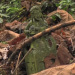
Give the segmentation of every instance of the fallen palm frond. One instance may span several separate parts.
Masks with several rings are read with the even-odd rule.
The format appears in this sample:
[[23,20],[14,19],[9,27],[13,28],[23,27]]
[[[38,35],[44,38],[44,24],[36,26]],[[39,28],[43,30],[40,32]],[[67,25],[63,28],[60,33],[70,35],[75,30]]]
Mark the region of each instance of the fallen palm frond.
[[[58,13],[59,14],[61,18],[61,22],[59,23],[64,23],[65,22],[74,20],[74,19],[67,11],[58,9],[58,10],[52,12],[47,15],[49,17],[50,17]],[[70,31],[73,26],[70,26],[71,27],[68,27],[69,29]]]

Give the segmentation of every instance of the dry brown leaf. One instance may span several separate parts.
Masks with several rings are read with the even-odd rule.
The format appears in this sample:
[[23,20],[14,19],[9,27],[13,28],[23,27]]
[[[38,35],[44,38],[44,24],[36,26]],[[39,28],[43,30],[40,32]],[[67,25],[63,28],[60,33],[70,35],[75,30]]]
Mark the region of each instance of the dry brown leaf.
[[16,45],[17,44],[27,36],[23,33],[21,34],[20,35],[9,42],[9,45]]
[[22,23],[24,24],[21,23],[14,26],[12,26],[11,25],[10,30],[16,31],[17,29],[19,31],[20,30],[24,30],[26,25],[29,23],[28,22]]
[[75,67],[75,63],[72,64],[60,66],[55,67],[44,70],[35,74],[30,74],[33,75],[72,75],[71,72],[71,70]]
[[9,44],[6,44],[0,43],[0,48],[3,48],[9,46]]
[[75,75],[75,67],[71,70],[71,74],[74,75]]
[[31,6],[31,2],[29,1],[21,1],[21,4],[23,8],[25,5],[28,12]]
[[58,10],[52,12],[47,15],[49,17],[57,13],[59,13],[61,17],[62,21],[60,22],[64,22],[74,20],[73,18],[67,11],[58,9]]
[[9,30],[4,30],[4,31],[0,33],[0,41],[5,42],[3,41],[7,42],[10,41],[15,38],[19,36],[19,34]]
[[73,20],[75,19],[66,11],[64,10],[57,10],[57,13],[59,13],[61,17],[62,21],[61,20],[62,23]]
[[[74,20],[74,19],[67,11],[58,9],[59,10],[53,11],[53,12],[48,14],[47,16],[49,17],[57,13],[60,14],[61,18],[61,22],[59,23],[63,23],[69,21]],[[75,25],[71,26],[66,27],[70,30],[71,30],[71,28]]]
[[56,55],[55,57],[55,55],[51,53],[51,54],[44,59],[45,67],[46,69],[52,67],[61,65],[60,64],[60,63],[57,57]]
[[[71,42],[72,42],[73,50],[71,51],[74,51],[75,49],[75,27],[73,27],[70,32]],[[75,57],[75,54],[74,55]]]
[[[48,14],[47,16],[49,17],[57,13],[59,13],[61,17],[61,22],[59,23],[64,23],[65,22],[74,20],[74,19],[67,11],[58,9],[59,10],[53,11],[53,12]],[[75,25],[72,25],[64,28],[65,33],[65,37],[68,39],[71,39],[72,47],[73,45],[73,51],[75,47],[75,40],[74,42],[75,38],[74,35],[75,37]],[[63,36],[62,35],[62,37],[63,37]]]
[[65,41],[61,36],[56,34],[57,33],[51,33],[55,40],[56,40],[57,44],[60,44]]
[[58,35],[55,33],[51,33],[54,38],[56,41],[57,45],[60,45],[61,44],[67,48],[67,44],[65,43],[65,39],[64,39],[59,35]]
[[8,58],[7,55],[8,50],[9,51],[7,47],[0,49],[0,53],[2,54],[2,58],[1,59],[3,58],[4,60]]
[[[57,10],[57,13],[59,13],[61,17],[61,19],[62,19],[60,23],[62,23],[73,20],[75,19],[66,11],[64,10]],[[67,29],[68,27],[70,31],[71,29],[74,25],[72,26],[68,26]]]
[[73,56],[72,56],[67,48],[61,44],[60,44],[57,51],[57,56],[61,64],[64,64],[62,65],[70,63],[71,58],[73,58]]
[[10,27],[14,26],[18,24],[20,24],[22,23],[16,20],[14,20],[14,21],[10,23],[6,23],[5,26],[7,28],[12,28]]

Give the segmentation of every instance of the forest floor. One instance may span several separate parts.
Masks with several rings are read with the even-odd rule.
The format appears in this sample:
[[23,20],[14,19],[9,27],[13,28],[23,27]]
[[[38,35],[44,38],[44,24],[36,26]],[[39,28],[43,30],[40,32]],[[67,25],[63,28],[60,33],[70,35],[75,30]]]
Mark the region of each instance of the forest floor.
[[[41,71],[37,73],[31,75],[74,75],[75,73],[75,21],[73,17],[66,11],[62,9],[56,8],[55,6],[53,7],[44,8],[46,9],[43,11],[42,12],[44,16],[46,15],[46,17],[44,17],[44,18],[48,25],[48,29],[46,30],[46,34],[49,33],[50,33],[51,36],[55,39],[57,48],[56,49],[57,53],[56,57],[55,55],[51,53],[46,57],[45,57],[43,62],[45,63],[45,70]],[[3,75],[27,75],[26,67],[25,62],[25,58],[32,50],[28,48],[29,49],[27,53],[25,55],[24,53],[25,45],[29,44],[27,43],[31,43],[33,42],[33,38],[32,37],[28,38],[27,38],[25,33],[24,32],[26,26],[28,25],[31,14],[29,11],[31,10],[29,9],[35,5],[41,6],[41,2],[37,2],[36,0],[34,5],[33,1],[29,0],[30,1],[26,1],[22,2],[22,6],[24,7],[25,6],[24,10],[25,9],[28,11],[25,11],[26,13],[22,18],[21,20],[16,20],[16,19],[9,23],[8,23],[4,21],[4,22],[0,24],[0,74]],[[35,40],[41,36],[41,37],[45,35],[41,35],[41,33],[38,37],[38,34],[36,34],[33,36],[35,39]],[[47,41],[50,43],[51,43],[51,41]],[[30,4],[32,1],[32,5]],[[40,8],[42,9],[45,7]],[[54,59],[54,61],[51,60]],[[51,30],[52,29],[54,30]]]

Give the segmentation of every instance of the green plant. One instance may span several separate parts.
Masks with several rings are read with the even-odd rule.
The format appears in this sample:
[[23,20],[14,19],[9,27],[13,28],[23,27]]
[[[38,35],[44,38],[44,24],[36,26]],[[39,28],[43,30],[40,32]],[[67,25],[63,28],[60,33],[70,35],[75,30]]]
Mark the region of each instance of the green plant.
[[7,44],[7,42],[6,42],[2,42],[0,43]]
[[8,6],[7,5],[3,5],[1,2],[0,7],[0,23],[3,23],[3,18],[8,18],[9,16],[4,12],[7,7],[8,9]]
[[10,1],[9,2],[9,8],[6,9],[6,13],[11,17],[7,19],[9,20],[7,21],[12,21],[10,20],[16,16],[16,12],[17,14],[19,12],[21,7],[20,0],[12,0]]
[[71,14],[73,14],[75,11],[75,2],[72,0],[61,0],[59,4],[60,4],[59,8],[62,9],[63,9],[67,11]]
[[11,0],[7,2],[9,3],[5,3],[4,4],[5,0],[3,0],[3,3],[0,3],[0,23],[2,23],[4,18],[6,18],[6,20],[10,22],[13,17],[15,17],[16,13],[18,13],[21,9],[20,10],[21,7],[20,0]]
[[6,12],[14,13],[18,11],[21,6],[20,1],[21,0],[11,0],[9,3],[9,8],[7,8]]

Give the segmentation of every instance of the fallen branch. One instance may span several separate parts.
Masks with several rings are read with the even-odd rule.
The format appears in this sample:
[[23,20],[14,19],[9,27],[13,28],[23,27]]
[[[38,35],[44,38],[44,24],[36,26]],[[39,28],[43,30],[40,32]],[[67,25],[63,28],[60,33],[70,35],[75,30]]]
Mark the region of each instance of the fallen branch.
[[9,64],[12,59],[12,57],[14,57],[15,56],[17,51],[19,50],[24,46],[32,42],[46,34],[50,33],[54,31],[63,27],[72,26],[70,25],[75,25],[75,20],[71,20],[73,21],[68,21],[64,23],[58,24],[54,26],[44,30],[45,31],[40,32],[37,34],[24,41],[20,44],[18,44],[18,47],[17,45],[15,50],[11,55],[8,60],[7,64]]
[[[18,66],[21,55],[21,51],[20,51],[17,62],[16,67],[17,68],[17,66]],[[19,75],[17,73],[17,69],[16,70],[16,75]]]
[[21,45],[18,45],[16,49],[16,50],[20,49],[25,45],[31,43],[33,41],[34,41],[39,38],[46,34],[50,33],[54,31],[63,27],[66,27],[71,25],[75,25],[75,20],[71,21],[69,21],[64,23],[58,24],[52,27],[48,28],[41,32],[40,32],[37,34],[33,36],[21,43]]
[[32,48],[30,48],[28,52],[27,52],[19,63],[16,67],[13,73],[14,74],[20,65],[28,54],[31,52]]

